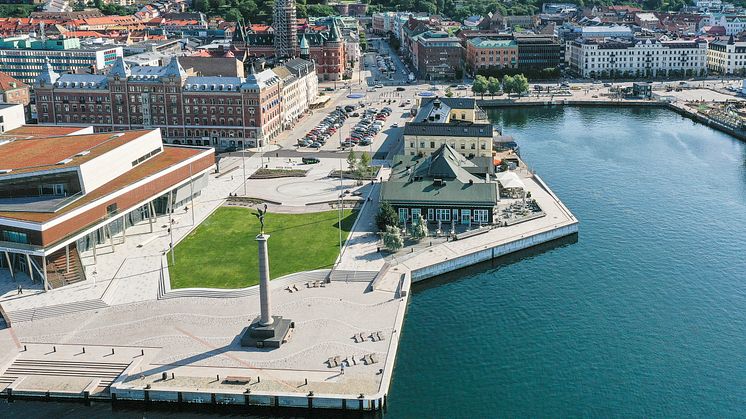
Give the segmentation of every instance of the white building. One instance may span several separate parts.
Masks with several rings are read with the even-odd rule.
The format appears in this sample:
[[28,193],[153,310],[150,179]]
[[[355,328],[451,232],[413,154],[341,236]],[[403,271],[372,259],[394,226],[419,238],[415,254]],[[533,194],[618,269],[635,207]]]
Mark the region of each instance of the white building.
[[619,38],[626,39],[632,38],[634,34],[629,26],[615,25],[613,26],[587,26],[582,28],[582,38],[587,39]]
[[726,31],[726,35],[736,35],[746,30],[746,15],[735,15],[715,14],[711,14],[704,19],[706,21],[705,25],[712,26],[723,26]]
[[25,124],[25,117],[24,106],[21,104],[10,104],[0,103],[0,133],[17,128]]
[[283,66],[272,69],[282,81],[281,116],[282,129],[291,129],[295,124],[309,109],[310,104],[316,99],[318,92],[318,80],[313,62],[301,59],[294,59],[289,61]]
[[680,75],[705,75],[707,71],[708,51],[707,42],[703,40],[682,41],[632,40],[586,40],[582,38],[568,43],[567,51],[571,70],[583,77],[609,77],[613,75],[627,76],[631,77]]
[[746,42],[740,41],[736,42],[731,37],[728,41],[720,40],[710,42],[708,49],[708,67],[710,71],[725,75],[736,74],[742,74],[746,73]]

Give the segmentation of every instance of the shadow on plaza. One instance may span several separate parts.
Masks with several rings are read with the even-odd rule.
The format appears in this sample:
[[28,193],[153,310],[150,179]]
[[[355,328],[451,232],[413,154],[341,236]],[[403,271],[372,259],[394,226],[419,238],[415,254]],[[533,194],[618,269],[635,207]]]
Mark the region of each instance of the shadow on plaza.
[[441,275],[412,284],[412,292],[415,293],[424,291],[428,289],[464,279],[480,274],[518,263],[524,260],[533,258],[554,250],[574,244],[578,241],[578,234],[576,233],[523,250],[516,252]]

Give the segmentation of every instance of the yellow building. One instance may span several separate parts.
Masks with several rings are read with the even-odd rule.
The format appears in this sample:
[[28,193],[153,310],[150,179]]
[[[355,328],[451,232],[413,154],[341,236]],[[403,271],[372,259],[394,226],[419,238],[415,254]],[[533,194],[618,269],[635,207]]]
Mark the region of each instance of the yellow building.
[[431,154],[446,144],[469,158],[480,157],[491,157],[493,153],[493,138],[500,133],[495,132],[494,126],[490,123],[485,112],[477,106],[475,99],[459,98],[428,98],[421,101],[419,110],[413,121],[406,124],[404,131],[404,154],[410,156]]

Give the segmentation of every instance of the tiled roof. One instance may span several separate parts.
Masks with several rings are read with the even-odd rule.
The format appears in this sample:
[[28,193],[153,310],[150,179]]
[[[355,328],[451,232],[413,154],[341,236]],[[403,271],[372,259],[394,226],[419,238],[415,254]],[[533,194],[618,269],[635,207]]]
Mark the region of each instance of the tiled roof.
[[28,85],[12,77],[6,73],[0,72],[0,91],[6,91],[15,89],[20,88],[28,88]]

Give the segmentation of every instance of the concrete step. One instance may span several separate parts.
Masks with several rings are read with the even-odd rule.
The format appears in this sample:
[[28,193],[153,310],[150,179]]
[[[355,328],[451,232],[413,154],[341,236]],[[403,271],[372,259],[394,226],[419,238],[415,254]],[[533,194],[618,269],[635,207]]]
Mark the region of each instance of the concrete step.
[[378,271],[361,271],[339,270],[333,270],[330,275],[330,280],[334,282],[369,282],[373,281],[378,273]]
[[[218,289],[177,289],[166,292],[160,291],[159,299],[184,298],[190,297],[203,298],[236,298],[257,295],[259,294],[259,286],[248,287],[250,288],[236,289],[228,289],[224,290]],[[310,281],[318,281],[325,280],[330,271],[327,270],[320,270],[316,271],[302,272],[285,276],[281,278],[276,279],[271,282],[273,287],[279,287],[283,288],[290,284],[304,283]]]
[[99,309],[109,307],[108,305],[99,299],[93,299],[56,305],[6,312],[12,325],[17,322],[29,321],[59,316],[66,314],[84,311]]

